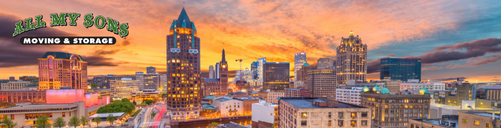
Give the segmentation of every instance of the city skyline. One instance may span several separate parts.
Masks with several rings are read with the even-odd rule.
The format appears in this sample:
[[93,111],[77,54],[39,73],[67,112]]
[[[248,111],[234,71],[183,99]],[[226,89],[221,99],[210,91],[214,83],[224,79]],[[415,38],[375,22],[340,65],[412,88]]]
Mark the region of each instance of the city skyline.
[[[82,55],[82,58],[88,62],[88,76],[111,74],[123,74],[132,75],[138,71],[143,71],[149,66],[157,67],[157,72],[166,72],[165,37],[169,32],[170,21],[176,19],[183,6],[190,15],[191,20],[197,23],[201,45],[201,71],[209,72],[209,67],[220,60],[220,51],[225,48],[230,72],[239,70],[239,63],[235,59],[266,57],[268,62],[294,62],[294,54],[301,52],[308,54],[307,61],[313,65],[318,58],[335,58],[335,47],[339,45],[342,37],[347,37],[350,31],[362,37],[368,49],[368,79],[379,79],[379,59],[386,57],[417,57],[422,59],[422,80],[466,78],[466,81],[477,82],[501,81],[501,64],[501,38],[501,24],[497,23],[501,12],[496,10],[501,4],[496,2],[446,1],[414,1],[384,2],[360,1],[356,2],[340,1],[291,1],[280,2],[237,1],[233,2],[213,1],[188,1],[184,4],[176,1],[135,1],[139,3],[119,4],[111,2],[77,1],[58,2],[58,9],[39,7],[56,5],[54,1],[33,1],[31,5],[21,1],[8,1],[0,6],[0,23],[4,31],[0,32],[0,79],[6,79],[10,76],[38,76],[37,59],[47,51],[64,52]],[[125,39],[119,39],[116,45],[108,46],[23,46],[17,42],[19,37],[12,38],[11,34],[14,27],[14,22],[38,15],[44,15],[45,20],[49,19],[48,14],[62,12],[70,12],[90,13],[117,18],[121,21],[127,21],[130,25],[130,35]],[[74,27],[49,27],[25,33],[21,36],[91,36],[104,35],[115,36],[108,32],[94,28]],[[250,68],[251,63],[257,60],[244,60],[241,69]],[[107,6],[114,6],[122,11],[101,8]],[[290,65],[292,75],[294,66]],[[77,22],[78,26],[82,26],[82,22]],[[19,6],[27,9],[15,8]],[[143,11],[147,7],[150,11]]]

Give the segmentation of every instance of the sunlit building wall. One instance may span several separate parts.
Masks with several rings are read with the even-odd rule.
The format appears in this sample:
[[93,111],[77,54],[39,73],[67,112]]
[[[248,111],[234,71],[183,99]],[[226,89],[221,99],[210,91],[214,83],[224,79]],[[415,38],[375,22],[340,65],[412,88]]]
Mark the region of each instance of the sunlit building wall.
[[112,80],[110,84],[110,89],[111,99],[114,100],[120,100],[124,98],[131,99],[132,97],[132,92],[139,91],[138,87],[139,83],[139,81],[137,80],[133,80],[130,78],[123,78],[120,80]]
[[1,83],[1,90],[16,90],[25,89],[27,85],[28,85],[32,82],[26,81],[10,81],[6,83]]
[[289,74],[290,70],[288,62],[265,62],[263,66],[263,90],[268,90],[272,92],[284,92],[285,87],[286,88],[290,88],[289,81]]
[[304,64],[304,63],[308,62],[306,60],[306,53],[297,53],[295,54],[294,67],[294,80],[297,81],[297,72]]
[[341,44],[337,48],[336,66],[337,78],[337,84],[345,84],[349,80],[354,80],[367,81],[367,45],[362,43],[361,39],[358,35],[354,36],[353,32],[351,32],[348,38],[341,37]]
[[59,52],[46,52],[42,58],[38,58],[39,80],[39,89],[41,90],[54,89],[58,89],[64,86],[70,87],[73,89],[82,89],[87,87],[87,64],[80,55],[73,54],[69,53]]

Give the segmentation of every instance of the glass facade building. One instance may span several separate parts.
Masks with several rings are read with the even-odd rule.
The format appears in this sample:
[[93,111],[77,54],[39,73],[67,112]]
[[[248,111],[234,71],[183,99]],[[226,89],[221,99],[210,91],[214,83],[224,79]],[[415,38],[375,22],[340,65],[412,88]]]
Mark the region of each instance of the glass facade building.
[[409,79],[419,79],[420,82],[421,80],[421,59],[416,59],[396,58],[387,58],[385,59],[381,59],[380,62],[380,79],[382,79],[385,77],[391,77],[392,80],[397,80],[406,81]]

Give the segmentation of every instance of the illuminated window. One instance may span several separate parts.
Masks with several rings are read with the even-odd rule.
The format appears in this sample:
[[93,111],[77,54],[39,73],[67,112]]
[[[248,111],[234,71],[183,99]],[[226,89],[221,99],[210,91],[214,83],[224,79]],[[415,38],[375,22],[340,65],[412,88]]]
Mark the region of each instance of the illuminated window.
[[486,127],[490,127],[490,123],[486,123]]
[[307,117],[307,113],[306,112],[302,112],[301,115],[301,117],[306,118]]
[[63,111],[62,116],[65,117],[65,112],[64,113]]
[[462,119],[463,124],[464,123],[467,123],[467,119]]
[[331,126],[331,120],[328,121],[328,126]]
[[479,121],[474,121],[474,124],[478,126],[479,126]]
[[356,120],[351,120],[350,123],[351,126],[356,126]]
[[352,116],[353,118],[357,117],[357,116],[356,112],[352,112],[351,114],[351,118]]

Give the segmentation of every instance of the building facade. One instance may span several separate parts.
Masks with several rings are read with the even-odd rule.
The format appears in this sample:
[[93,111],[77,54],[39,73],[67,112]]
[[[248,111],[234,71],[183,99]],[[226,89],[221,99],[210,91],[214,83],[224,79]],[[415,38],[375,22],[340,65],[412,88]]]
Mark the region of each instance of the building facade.
[[314,70],[309,70],[308,73],[307,87],[311,89],[312,91],[312,97],[329,97],[330,99],[334,99],[336,98],[335,94],[336,90],[336,71],[333,69],[316,69]]
[[284,97],[311,97],[311,89],[309,88],[286,88],[285,90]]
[[26,89],[26,87],[32,82],[26,81],[10,81],[6,83],[1,83],[1,90],[17,90]]
[[347,38],[342,37],[340,46],[337,47],[336,67],[337,77],[337,83],[342,84],[346,83],[349,80],[356,80],[367,81],[367,45],[362,43],[361,39],[357,34],[356,38],[353,33],[354,32],[350,32],[350,36]]
[[289,97],[280,99],[279,108],[279,128],[323,128],[346,127],[371,128],[371,112],[370,108],[336,101],[331,99],[321,98],[296,98]]
[[353,88],[345,89],[340,88],[336,89],[336,100],[339,101],[348,103],[353,104],[360,105],[361,101],[360,100],[360,93],[362,89],[362,87],[351,87]]
[[42,58],[38,58],[39,80],[39,90],[54,89],[58,89],[65,86],[70,87],[73,89],[82,89],[87,87],[87,64],[80,55],[73,54],[69,53],[59,52],[46,52]]
[[221,97],[219,98],[214,99],[212,105],[213,105],[220,109],[219,110],[222,117],[236,116],[240,116],[243,115],[243,105],[242,101],[237,100],[229,98],[230,97]]
[[418,93],[417,91],[424,86],[429,90],[432,91],[444,91],[445,89],[445,83],[413,83],[401,82],[400,85],[400,90],[407,90],[411,92],[417,92],[416,94]]
[[132,93],[140,90],[139,89],[138,87],[139,85],[140,84],[138,80],[133,80],[130,78],[123,78],[120,80],[112,80],[110,83],[110,91],[111,99],[114,100],[120,100],[124,98],[131,99],[132,99]]
[[394,80],[406,81],[406,83],[408,79],[417,79],[421,82],[421,59],[401,58],[386,58],[380,60],[380,79],[382,79],[385,77],[391,77],[393,81]]
[[259,97],[263,99],[265,99],[266,102],[271,103],[278,103],[280,97],[284,97],[285,93],[283,92],[260,92],[258,93],[258,97]]
[[125,77],[121,76],[116,76],[112,74],[107,74],[109,75],[102,75],[94,76],[90,81],[90,83],[97,84],[99,88],[108,88],[109,90],[110,86],[110,81],[115,80],[122,80],[120,79]]
[[147,89],[153,89],[158,90],[158,89],[160,86],[160,79],[159,74],[155,73],[146,73],[148,74],[144,74],[143,86],[142,87],[144,88],[139,88],[140,90]]
[[45,90],[41,91],[33,90],[10,90],[4,91],[6,90],[0,90],[0,101],[10,103],[12,104],[26,102],[30,102],[33,104],[44,104],[46,101],[46,92]]
[[35,122],[37,118],[43,115],[49,118],[49,122],[53,122],[57,118],[62,117],[65,122],[69,122],[71,117],[79,117],[83,116],[87,117],[86,110],[84,106],[84,102],[77,102],[70,104],[58,104],[36,105],[30,105],[32,104],[13,106],[15,107],[0,108],[0,119],[7,117],[11,119],[14,123],[18,123],[16,127],[30,127],[35,126]]
[[263,72],[264,70],[263,77],[263,90],[268,90],[268,89],[272,92],[284,92],[285,87],[286,88],[290,88],[289,85],[289,63],[287,62],[265,62],[263,66]]
[[242,102],[243,110],[242,114],[245,115],[253,115],[252,110],[252,106],[253,108],[252,104],[257,103],[261,102],[260,101],[258,97],[254,97],[249,96],[245,97],[235,97],[232,99],[238,100]]
[[150,66],[148,67],[147,68],[147,74],[152,74],[150,73],[154,74],[158,72],[156,72],[156,67]]
[[364,87],[360,96],[361,98],[361,105],[365,106],[370,108],[372,112],[372,117],[373,127],[382,128],[408,128],[409,124],[408,123],[410,119],[423,118],[429,117],[430,107],[430,103],[431,99],[430,94],[426,88],[419,91],[422,92],[422,95],[399,95],[391,94],[385,86],[381,89],[375,87],[371,89]]
[[501,124],[500,115],[498,114],[492,114],[492,112],[461,112],[457,115],[459,115],[458,126],[457,128],[495,128],[499,127],[499,124]]
[[303,63],[307,63],[306,57],[306,53],[297,53],[295,54],[294,67],[294,81],[297,81],[297,71],[305,64]]
[[132,92],[131,99],[132,101],[141,102],[145,100],[152,100],[154,101],[161,100],[162,91],[157,91],[153,89],[145,89],[141,91],[138,91]]
[[334,60],[329,58],[319,58],[317,61],[317,69],[335,69],[334,64]]
[[215,74],[213,65],[210,65],[209,68],[209,79],[214,79]]
[[177,20],[173,20],[172,24],[170,28],[170,32],[167,36],[167,74],[168,78],[167,101],[167,108],[168,114],[171,114],[172,119],[184,119],[199,118],[200,106],[202,95],[201,88],[202,84],[202,80],[200,68],[200,39],[197,34],[197,30],[194,23],[189,18],[184,8],[183,8]]
[[[260,102],[258,103],[253,103],[252,106],[252,110],[253,112],[251,117],[252,121],[252,128],[262,128],[264,124],[264,127],[275,128],[277,128],[279,123],[278,106],[277,104],[268,103],[264,102]],[[274,126],[276,127],[271,127]]]

